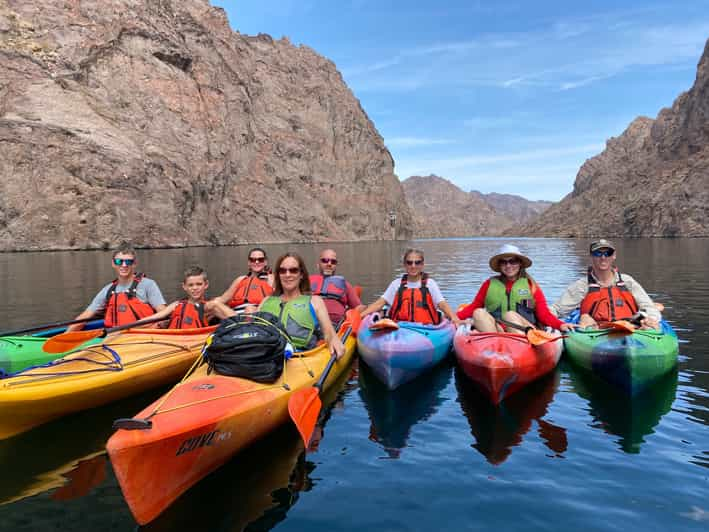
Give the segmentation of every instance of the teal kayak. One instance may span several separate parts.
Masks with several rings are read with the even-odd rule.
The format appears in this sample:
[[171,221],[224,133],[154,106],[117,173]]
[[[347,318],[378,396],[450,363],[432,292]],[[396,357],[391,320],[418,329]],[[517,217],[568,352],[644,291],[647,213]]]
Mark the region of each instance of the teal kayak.
[[[0,336],[0,378],[5,374],[12,374],[30,367],[48,363],[66,354],[57,354],[45,353],[42,348],[48,338],[66,331],[66,326],[40,332],[33,335],[19,336]],[[90,321],[84,329],[95,329],[103,326],[103,320]],[[97,342],[102,339],[95,339],[91,342]]]
[[567,333],[563,343],[569,360],[583,369],[618,387],[631,396],[636,395],[676,367],[679,348],[677,334],[666,321],[661,320],[661,330],[637,330],[632,333],[619,332],[612,329],[578,329]]

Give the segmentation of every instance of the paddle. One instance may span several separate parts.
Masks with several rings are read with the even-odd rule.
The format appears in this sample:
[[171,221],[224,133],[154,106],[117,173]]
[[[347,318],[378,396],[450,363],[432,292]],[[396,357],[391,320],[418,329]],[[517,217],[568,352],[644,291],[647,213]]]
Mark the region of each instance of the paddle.
[[500,318],[495,318],[497,322],[509,327],[511,327],[523,331],[531,344],[536,346],[544,344],[548,342],[556,341],[564,337],[560,335],[556,336],[544,331],[542,331],[533,327],[517,324]]
[[71,331],[60,334],[48,339],[44,344],[42,348],[44,352],[52,354],[60,354],[75,348],[87,341],[97,338],[102,338],[111,333],[147,324],[166,320],[165,316],[157,318],[149,318],[115,327],[84,331]]
[[608,329],[616,332],[627,333],[633,333],[636,329],[635,325],[629,321],[625,320],[618,320],[610,322],[599,322],[599,329]]
[[[312,436],[322,405],[320,397],[323,385],[331,370],[336,360],[336,355],[332,354],[323,372],[314,386],[294,392],[290,397],[288,403],[288,411],[300,434],[306,447],[307,447]],[[344,345],[352,329],[351,325],[346,331],[342,339]]]
[[13,336],[42,330],[71,325],[73,324],[84,323],[91,321],[96,318],[93,317],[82,319],[51,323],[49,324],[35,326],[23,329],[14,330],[10,331],[6,331],[0,332],[0,336]]

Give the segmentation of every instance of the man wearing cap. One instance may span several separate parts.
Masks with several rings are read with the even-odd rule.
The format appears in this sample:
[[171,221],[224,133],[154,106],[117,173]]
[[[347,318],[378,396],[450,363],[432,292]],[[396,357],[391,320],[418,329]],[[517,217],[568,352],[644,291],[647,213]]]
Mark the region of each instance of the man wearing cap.
[[586,276],[571,284],[562,295],[550,308],[558,316],[565,316],[576,309],[580,309],[579,327],[597,328],[599,323],[620,320],[639,319],[640,327],[659,329],[660,313],[642,286],[629,275],[620,273],[615,266],[616,253],[614,244],[606,239],[600,239],[590,243],[590,264]]
[[521,252],[517,246],[505,243],[489,261],[490,268],[500,274],[485,281],[479,290],[472,303],[459,310],[457,314],[460,319],[473,318],[474,328],[480,332],[493,332],[504,330],[495,321],[501,319],[526,327],[539,325],[548,326],[554,329],[567,330],[575,326],[564,323],[551,313],[548,307],[542,290],[526,271],[532,264],[531,260]]
[[320,254],[317,266],[320,273],[310,275],[310,281],[312,294],[321,296],[324,302],[331,320],[335,326],[341,322],[347,309],[354,308],[360,312],[365,308],[355,290],[344,277],[336,274],[336,270],[338,262],[336,252],[331,249],[323,249]]

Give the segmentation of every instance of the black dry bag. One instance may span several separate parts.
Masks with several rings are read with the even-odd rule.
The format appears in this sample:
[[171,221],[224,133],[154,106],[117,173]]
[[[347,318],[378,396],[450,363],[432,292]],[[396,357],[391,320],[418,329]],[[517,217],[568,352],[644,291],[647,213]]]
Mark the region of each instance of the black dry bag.
[[283,370],[285,349],[288,337],[277,318],[269,313],[257,312],[252,314],[243,314],[224,319],[214,333],[204,352],[204,356],[209,366],[209,373],[213,371],[221,375],[241,377],[262,383],[272,383],[279,379]]

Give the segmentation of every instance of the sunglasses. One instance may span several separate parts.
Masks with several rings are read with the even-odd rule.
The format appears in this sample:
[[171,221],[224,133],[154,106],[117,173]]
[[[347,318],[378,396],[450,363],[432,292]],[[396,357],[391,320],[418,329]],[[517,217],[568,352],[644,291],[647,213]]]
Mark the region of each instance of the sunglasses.
[[281,275],[290,274],[299,274],[301,270],[300,269],[299,267],[294,267],[290,268],[284,267],[279,267],[277,272]]
[[423,264],[425,262],[421,259],[417,260],[407,260],[405,261],[406,265],[411,266],[415,265],[418,266]]
[[336,265],[338,264],[338,260],[335,258],[320,258],[320,262],[324,264],[329,264]]
[[248,260],[249,262],[256,263],[261,263],[265,262],[266,258],[267,257],[249,257]]
[[610,257],[614,254],[614,250],[605,249],[607,250],[597,250],[590,253],[594,257]]
[[135,263],[135,259],[129,259],[113,258],[113,264],[117,266],[121,266],[122,264],[127,266],[131,266]]
[[498,264],[503,265],[507,264],[511,265],[515,265],[520,263],[520,260],[516,258],[512,258],[508,259],[500,259]]

